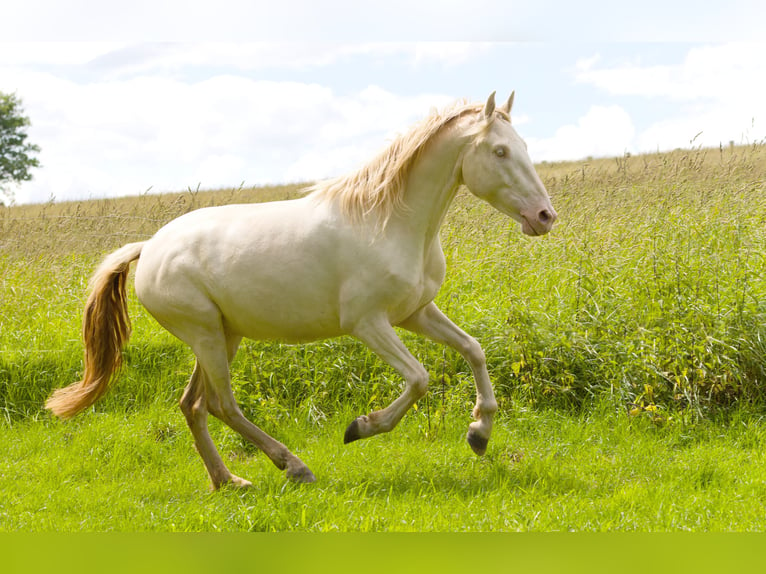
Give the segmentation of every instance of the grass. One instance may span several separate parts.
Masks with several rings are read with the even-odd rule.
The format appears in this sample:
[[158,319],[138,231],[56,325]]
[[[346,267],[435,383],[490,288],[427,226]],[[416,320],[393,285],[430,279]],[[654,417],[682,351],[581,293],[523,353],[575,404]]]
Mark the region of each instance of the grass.
[[766,527],[766,465],[764,459],[764,429],[759,420],[747,418],[725,425],[706,423],[690,427],[658,427],[641,418],[630,419],[607,407],[574,417],[552,410],[515,409],[501,416],[489,455],[481,459],[472,454],[463,439],[468,417],[451,416],[429,434],[423,412],[407,418],[395,433],[344,447],[340,436],[350,415],[316,425],[292,422],[273,430],[313,468],[319,482],[308,486],[289,483],[264,456],[248,449],[228,430],[215,424],[213,433],[234,471],[254,482],[252,490],[209,493],[206,477],[180,413],[157,404],[128,416],[115,413],[89,413],[70,424],[47,421],[22,423],[5,429],[0,468],[0,531],[300,531],[315,532],[436,531],[753,531]]
[[68,424],[53,422],[41,407],[52,389],[77,380],[83,364],[79,325],[89,277],[102,255],[127,242],[147,238],[164,223],[191,209],[214,204],[296,197],[299,187],[242,189],[0,208],[0,473],[0,530],[331,531],[763,530],[764,481],[762,448],[766,339],[766,276],[763,272],[766,237],[766,146],[755,145],[537,166],[561,217],[552,233],[539,239],[522,236],[514,223],[466,193],[459,194],[441,234],[449,272],[437,302],[445,312],[483,343],[501,411],[487,458],[475,458],[463,441],[475,392],[469,370],[458,354],[403,332],[402,339],[431,372],[431,391],[393,434],[343,447],[341,434],[352,417],[387,404],[400,392],[400,378],[362,345],[348,337],[305,346],[246,341],[233,364],[232,384],[246,414],[296,451],[321,480],[310,487],[291,485],[266,460],[223,427],[212,429],[234,472],[255,482],[253,491],[209,494],[205,472],[176,404],[194,363],[190,352],[157,325],[132,296],[130,309],[134,329],[121,379],[97,406]]

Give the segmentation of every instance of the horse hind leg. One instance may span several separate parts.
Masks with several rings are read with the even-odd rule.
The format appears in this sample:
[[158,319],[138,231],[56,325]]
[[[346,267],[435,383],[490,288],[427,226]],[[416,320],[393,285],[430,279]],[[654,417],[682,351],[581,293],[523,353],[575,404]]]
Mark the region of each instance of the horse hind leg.
[[208,413],[205,394],[205,375],[198,362],[197,362],[189,382],[180,401],[180,406],[193,436],[196,449],[202,458],[214,489],[218,489],[222,486],[228,484],[238,487],[246,487],[253,486],[250,482],[231,473],[226,466],[216,448],[209,433],[207,423]]
[[199,363],[205,374],[204,401],[207,410],[265,453],[280,470],[285,470],[288,479],[298,482],[312,482],[316,480],[309,468],[283,444],[270,436],[250,421],[242,414],[231,390],[229,366],[241,338],[231,337],[224,343],[214,336],[213,339],[201,340],[194,350]]

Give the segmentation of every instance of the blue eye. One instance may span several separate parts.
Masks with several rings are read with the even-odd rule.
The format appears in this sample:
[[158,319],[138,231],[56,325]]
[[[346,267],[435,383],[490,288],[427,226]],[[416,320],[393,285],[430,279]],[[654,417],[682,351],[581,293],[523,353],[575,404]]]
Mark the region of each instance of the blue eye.
[[503,146],[499,146],[495,148],[494,152],[497,157],[505,157],[508,155],[509,151],[507,147]]

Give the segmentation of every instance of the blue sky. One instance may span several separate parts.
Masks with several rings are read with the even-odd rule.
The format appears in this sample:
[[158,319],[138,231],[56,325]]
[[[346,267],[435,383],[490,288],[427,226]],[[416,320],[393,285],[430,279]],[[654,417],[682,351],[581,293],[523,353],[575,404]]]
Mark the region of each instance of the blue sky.
[[461,1],[317,2],[246,2],[223,0],[214,3],[136,0],[127,11],[118,3],[24,1],[11,3],[5,13],[18,24],[0,43],[0,91],[17,93],[33,123],[29,137],[43,149],[35,179],[15,189],[16,202],[79,199],[187,189],[309,181],[352,170],[419,118],[460,98],[481,102],[495,89],[501,99],[516,89],[513,118],[535,161],[552,161],[670,149],[695,145],[760,141],[766,138],[766,46],[760,42],[759,22],[766,21],[764,3],[742,0],[726,3],[645,1],[637,8],[624,3],[587,0],[578,3]]

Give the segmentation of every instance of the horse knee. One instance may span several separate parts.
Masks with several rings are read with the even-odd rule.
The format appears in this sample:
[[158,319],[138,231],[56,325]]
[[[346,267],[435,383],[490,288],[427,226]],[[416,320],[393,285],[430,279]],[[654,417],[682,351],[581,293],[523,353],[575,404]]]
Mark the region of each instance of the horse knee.
[[205,411],[202,398],[191,393],[185,393],[179,402],[180,408],[186,419],[189,426],[193,426],[196,421],[200,419],[200,414]]
[[463,355],[472,366],[477,366],[482,367],[486,365],[486,356],[481,346],[477,340],[469,336],[464,342],[461,349]]
[[407,379],[407,386],[408,390],[416,400],[424,396],[427,392],[429,381],[429,373],[425,368],[421,367],[411,377]]
[[484,416],[492,417],[498,410],[498,405],[495,399],[491,398],[492,399],[479,399],[476,406],[474,410],[474,417],[478,419]]
[[242,415],[236,401],[215,396],[212,400],[208,399],[208,409],[215,417],[229,425],[236,419],[242,417]]

